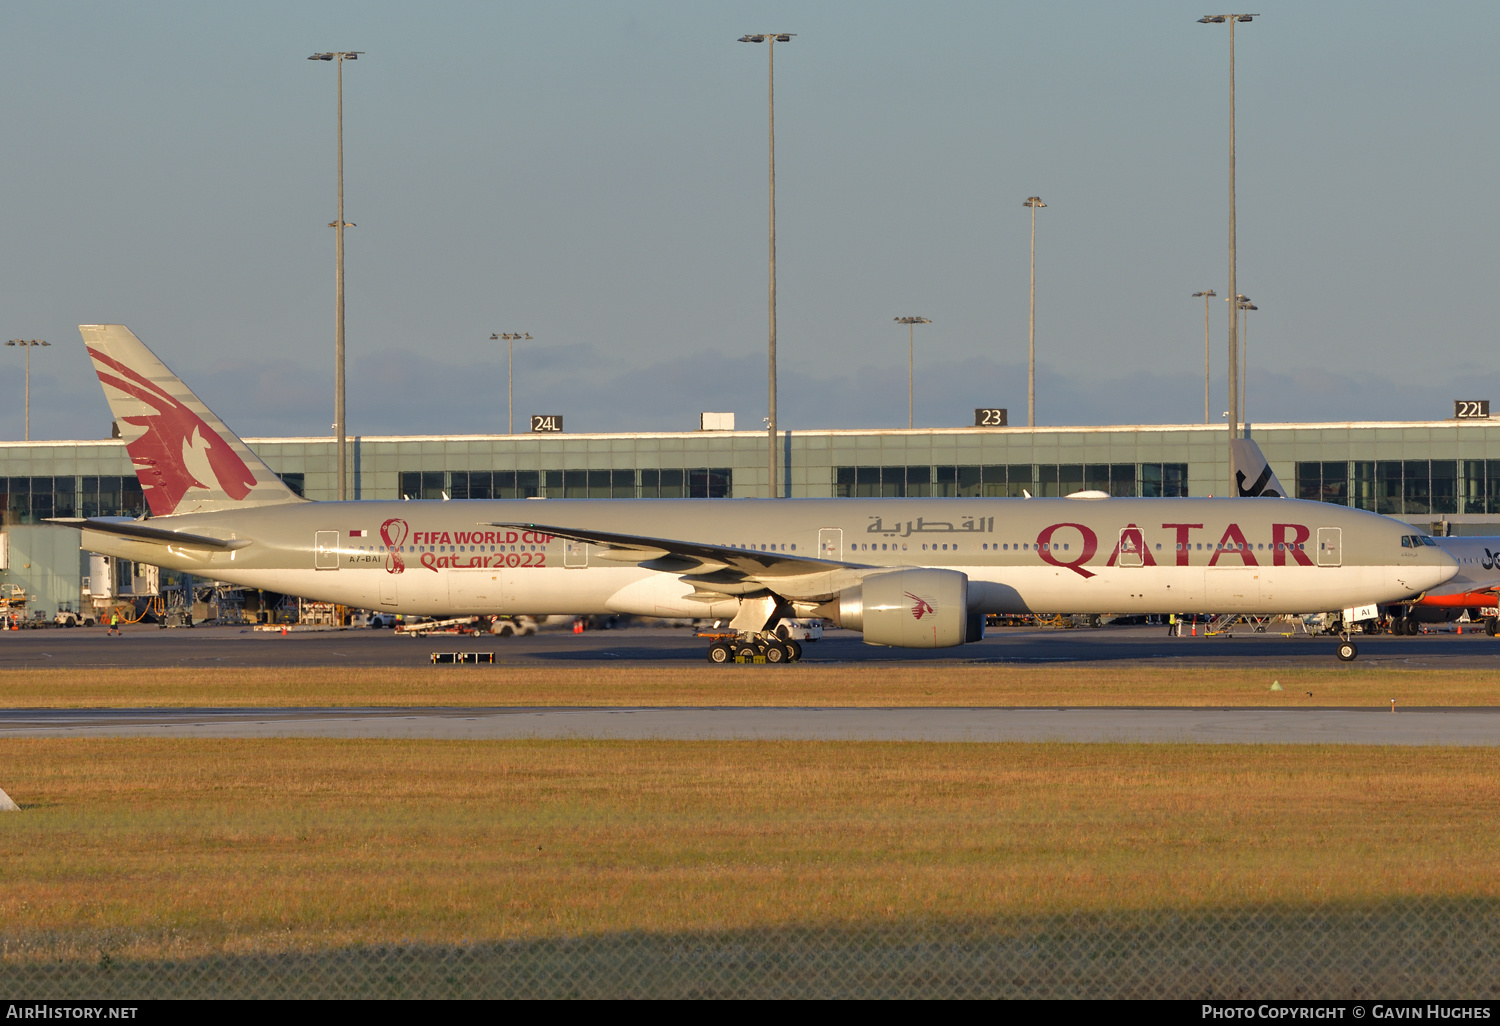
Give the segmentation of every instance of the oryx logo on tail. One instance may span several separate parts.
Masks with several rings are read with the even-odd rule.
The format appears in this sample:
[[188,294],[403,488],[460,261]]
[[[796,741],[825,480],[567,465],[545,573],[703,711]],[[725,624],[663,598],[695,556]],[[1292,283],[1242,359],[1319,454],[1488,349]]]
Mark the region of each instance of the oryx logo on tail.
[[[126,446],[142,484],[153,514],[162,515],[172,513],[190,488],[219,489],[235,500],[244,500],[255,483],[255,477],[222,437],[192,411],[154,383],[91,347],[89,353],[100,366],[98,374],[102,382],[139,400],[155,412],[119,418],[122,424],[142,429]],[[104,366],[113,369],[117,374],[105,373]]]
[[123,325],[85,325],[79,327],[152,513],[158,515],[300,501],[137,337]]

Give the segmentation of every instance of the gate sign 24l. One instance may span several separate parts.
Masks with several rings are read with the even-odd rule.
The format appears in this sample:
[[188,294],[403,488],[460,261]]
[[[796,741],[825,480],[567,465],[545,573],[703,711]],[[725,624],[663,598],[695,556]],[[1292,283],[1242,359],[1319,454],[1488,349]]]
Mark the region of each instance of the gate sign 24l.
[[563,415],[531,415],[531,432],[563,432]]
[[1490,419],[1490,400],[1455,400],[1455,419]]

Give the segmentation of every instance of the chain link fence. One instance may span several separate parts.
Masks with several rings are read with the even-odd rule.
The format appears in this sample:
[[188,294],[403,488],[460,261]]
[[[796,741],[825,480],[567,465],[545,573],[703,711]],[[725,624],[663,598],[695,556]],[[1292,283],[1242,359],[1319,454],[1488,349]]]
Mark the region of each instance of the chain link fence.
[[131,959],[118,952],[162,940],[141,935],[11,935],[0,938],[0,992],[20,999],[281,998],[849,998],[977,997],[1022,998],[1494,999],[1500,996],[1500,906],[1493,902],[1395,901],[1373,907],[1091,914],[954,921],[894,921],[868,925],[658,933],[639,932],[449,945],[358,946],[334,950],[222,954],[174,960]]

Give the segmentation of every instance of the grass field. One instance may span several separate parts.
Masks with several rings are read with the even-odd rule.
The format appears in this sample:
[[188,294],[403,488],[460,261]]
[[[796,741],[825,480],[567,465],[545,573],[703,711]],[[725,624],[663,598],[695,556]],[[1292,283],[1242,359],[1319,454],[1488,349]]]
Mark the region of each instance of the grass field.
[[1500,849],[1492,841],[1500,802],[1500,752],[1493,749],[1122,745],[950,745],[907,743],[463,742],[16,739],[0,741],[1,782],[24,811],[0,817],[0,932],[4,957],[188,958],[213,953],[326,950],[373,944],[432,944],[643,932],[867,927],[883,923],[1171,909],[1189,915],[1248,907],[1370,907],[1395,899],[1486,901],[1500,896]]
[[[1400,706],[1480,706],[1500,703],[1500,675],[1485,670],[1425,670],[1331,664],[1317,667],[1197,667],[1113,662],[1059,666],[959,665],[715,667],[709,665],[662,668],[605,665],[581,667],[480,667],[239,669],[112,669],[106,673],[69,670],[0,670],[0,708],[278,706],[638,706],[711,705],[750,706],[1386,706],[1393,697]],[[1269,690],[1275,680],[1284,690]]]

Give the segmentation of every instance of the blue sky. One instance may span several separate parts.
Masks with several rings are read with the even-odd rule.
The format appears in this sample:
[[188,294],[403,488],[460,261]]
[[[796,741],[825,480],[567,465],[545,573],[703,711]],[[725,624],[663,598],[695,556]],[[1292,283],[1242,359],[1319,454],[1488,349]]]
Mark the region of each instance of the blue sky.
[[[354,433],[487,432],[505,426],[505,361],[490,332],[529,331],[536,340],[517,351],[517,413],[564,413],[569,430],[690,429],[700,410],[734,410],[742,427],[759,427],[765,411],[766,48],[736,43],[744,31],[796,31],[777,51],[781,423],[790,428],[905,426],[906,336],[891,318],[918,313],[917,424],[968,424],[975,406],[1004,405],[1024,421],[1029,194],[1042,195],[1038,248],[1039,424],[1197,422],[1202,412],[1202,287],[1227,291],[1227,29],[1196,24],[1201,6],[1068,3],[596,3],[92,3],[0,5],[0,131],[9,145],[0,185],[0,334],[52,341],[33,361],[33,436],[82,439],[108,434],[108,416],[74,328],[80,321],[126,322],[242,434],[327,434],[332,404],[334,153],[334,68],[304,58],[333,47],[367,51],[345,77],[350,424]],[[1494,69],[1481,5],[1269,4],[1239,33],[1239,287],[1261,307],[1250,327],[1249,417],[1254,421],[1443,418],[1456,398],[1499,398],[1488,311],[1497,209]],[[0,435],[21,437],[21,355],[0,348]],[[1224,305],[1213,314],[1214,417],[1224,408]]]

